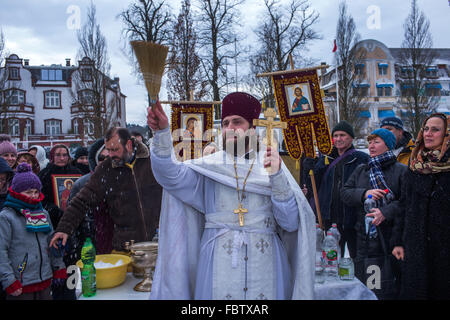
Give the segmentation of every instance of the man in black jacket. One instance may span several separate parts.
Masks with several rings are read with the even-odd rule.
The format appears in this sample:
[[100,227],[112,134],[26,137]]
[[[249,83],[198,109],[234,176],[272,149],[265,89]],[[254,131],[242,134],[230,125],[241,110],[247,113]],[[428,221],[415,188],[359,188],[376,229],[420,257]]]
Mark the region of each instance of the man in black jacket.
[[[333,142],[334,146],[330,154],[321,156],[314,168],[314,174],[317,186],[320,210],[325,230],[329,229],[332,223],[336,223],[341,236],[340,242],[341,256],[343,256],[345,251],[345,243],[347,245],[350,255],[353,259],[356,255],[356,232],[355,228],[356,218],[356,214],[355,209],[344,205],[340,198],[340,191],[346,181],[357,166],[368,161],[369,157],[366,153],[356,150],[353,145],[354,133],[353,127],[347,121],[341,121],[333,128],[332,132]],[[314,204],[314,201],[309,202]]]

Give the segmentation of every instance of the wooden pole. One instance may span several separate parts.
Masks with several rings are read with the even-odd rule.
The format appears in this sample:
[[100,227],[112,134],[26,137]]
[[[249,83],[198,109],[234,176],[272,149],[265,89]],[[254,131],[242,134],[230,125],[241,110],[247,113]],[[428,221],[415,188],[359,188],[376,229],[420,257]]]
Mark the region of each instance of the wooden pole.
[[319,66],[311,67],[299,69],[289,70],[285,70],[272,72],[257,74],[256,77],[260,77],[277,75],[288,74],[293,72],[302,71],[316,70],[319,69],[331,67],[328,65],[321,65]]
[[295,69],[293,60],[291,52],[289,55],[289,59],[291,68],[291,70],[294,70]]
[[313,170],[310,170],[309,175],[310,175],[313,191],[316,208],[317,215],[319,223],[321,229],[324,230],[324,226],[323,226],[321,214],[320,209],[318,196],[317,191]]

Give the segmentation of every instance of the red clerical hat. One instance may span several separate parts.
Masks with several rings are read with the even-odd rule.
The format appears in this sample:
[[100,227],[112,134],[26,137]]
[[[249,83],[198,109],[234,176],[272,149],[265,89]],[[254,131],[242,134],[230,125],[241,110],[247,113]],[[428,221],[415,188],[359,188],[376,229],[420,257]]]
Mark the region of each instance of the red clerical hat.
[[258,119],[261,111],[261,103],[254,97],[249,94],[241,92],[236,92],[228,94],[223,100],[222,103],[222,121],[226,116],[236,115],[240,116],[247,120],[250,124],[251,127],[253,123],[253,119]]

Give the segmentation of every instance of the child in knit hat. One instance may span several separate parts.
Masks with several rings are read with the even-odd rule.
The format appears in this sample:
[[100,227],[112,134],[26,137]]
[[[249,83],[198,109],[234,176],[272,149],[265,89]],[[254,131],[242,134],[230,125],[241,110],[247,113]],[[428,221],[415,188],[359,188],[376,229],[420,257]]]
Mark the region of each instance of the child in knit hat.
[[0,282],[8,295],[7,300],[51,300],[51,293],[50,288],[52,281],[60,285],[65,285],[66,271],[61,254],[49,254],[48,245],[53,230],[48,213],[43,208],[41,202],[43,198],[41,191],[42,186],[38,177],[33,173],[30,165],[26,163],[20,163],[17,168],[13,179],[3,208],[0,212]]
[[17,150],[15,146],[10,142],[6,140],[0,143],[0,157],[4,158],[8,163],[8,164],[12,169],[17,159]]

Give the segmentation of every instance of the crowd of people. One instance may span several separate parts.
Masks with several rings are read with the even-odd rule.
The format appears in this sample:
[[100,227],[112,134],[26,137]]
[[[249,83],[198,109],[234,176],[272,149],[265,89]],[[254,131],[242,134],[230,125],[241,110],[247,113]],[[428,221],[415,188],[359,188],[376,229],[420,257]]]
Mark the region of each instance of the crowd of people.
[[[390,117],[382,120],[379,128],[375,130],[367,137],[369,155],[355,149],[353,145],[354,134],[352,126],[344,121],[337,124],[332,131],[334,145],[330,155],[320,155],[317,160],[307,159],[303,161],[305,171],[313,170],[317,185],[320,210],[325,230],[329,228],[332,223],[336,223],[341,236],[340,243],[342,257],[346,247],[355,264],[355,274],[363,283],[367,276],[368,272],[364,263],[367,258],[379,257],[387,254],[394,286],[389,288],[389,293],[382,290],[376,293],[380,299],[385,297],[405,299],[450,299],[450,227],[450,150],[448,117],[444,114],[436,113],[426,118],[416,139],[405,130],[402,120],[396,117]],[[305,178],[303,191],[317,214],[309,180]],[[372,217],[378,236],[374,238],[368,237],[366,216]],[[378,206],[369,213],[365,212],[364,203],[370,194]]]
[[[313,298],[315,237],[314,228],[320,211],[325,231],[336,223],[341,236],[340,249],[342,257],[346,251],[355,262],[355,274],[362,282],[367,278],[364,259],[388,254],[395,283],[392,299],[450,299],[450,141],[448,116],[436,112],[426,118],[415,140],[398,117],[387,118],[367,137],[368,153],[356,149],[353,144],[355,133],[351,124],[341,120],[332,130],[333,148],[330,154],[321,154],[315,159],[304,159],[299,187],[284,165],[278,152],[268,147],[262,155],[259,143],[252,148],[246,137],[244,153],[239,154],[235,146],[240,137],[223,141],[223,151],[215,145],[206,147],[203,162],[189,161],[177,166],[171,159],[172,145],[167,117],[158,103],[155,109],[149,109],[148,124],[155,134],[151,148],[142,140],[142,136],[125,128],[112,128],[90,146],[77,148],[72,156],[69,148],[63,144],[52,146],[47,160],[45,149],[37,144],[18,152],[8,135],[0,135],[0,269],[1,299],[16,300],[48,299],[75,300],[75,289],[68,289],[66,268],[80,259],[81,248],[87,236],[92,238],[98,254],[111,253],[127,254],[124,246],[127,241],[150,241],[160,227],[160,249],[152,294],[154,299],[254,299],[261,297],[272,299]],[[223,133],[251,133],[253,120],[259,117],[261,104],[249,94],[235,93],[224,98],[222,114]],[[80,176],[71,187],[64,206],[57,205],[52,178],[56,175]],[[311,182],[303,172],[314,171],[319,205],[317,209]],[[245,161],[233,165],[216,165],[229,154]],[[379,237],[368,237],[366,217],[371,217]],[[365,213],[364,202],[370,195],[378,206]],[[263,176],[264,167],[272,170],[268,177]],[[260,156],[264,159],[262,166],[254,161]],[[251,279],[242,277],[249,272],[254,275]]]

